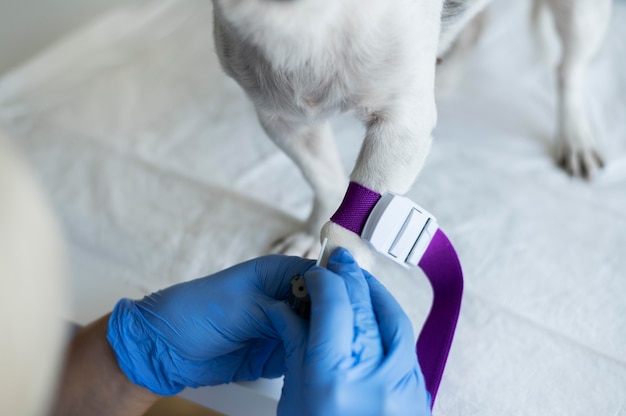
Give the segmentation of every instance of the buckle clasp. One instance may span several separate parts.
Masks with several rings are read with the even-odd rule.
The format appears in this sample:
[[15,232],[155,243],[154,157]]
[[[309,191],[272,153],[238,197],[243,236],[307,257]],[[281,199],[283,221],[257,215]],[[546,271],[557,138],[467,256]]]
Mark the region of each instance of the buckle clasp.
[[438,228],[437,220],[428,212],[409,199],[402,196],[388,193],[383,195],[374,207],[365,224],[361,237],[369,243],[377,251],[394,261],[406,267],[418,265],[429,244]]

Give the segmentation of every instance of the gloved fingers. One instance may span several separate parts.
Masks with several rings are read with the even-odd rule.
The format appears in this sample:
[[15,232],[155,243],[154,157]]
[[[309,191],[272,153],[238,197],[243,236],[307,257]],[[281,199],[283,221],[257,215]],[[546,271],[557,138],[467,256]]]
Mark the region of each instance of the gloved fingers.
[[247,263],[254,266],[254,271],[260,289],[268,296],[277,300],[286,300],[291,292],[291,279],[298,274],[303,275],[315,264],[314,260],[292,256],[274,255],[267,255]]
[[269,308],[267,312],[270,320],[281,337],[284,348],[285,376],[284,383],[277,411],[277,415],[288,415],[297,414],[294,410],[303,406],[303,398],[306,391],[300,387],[305,381],[308,363],[305,358],[308,336],[308,322],[299,316],[285,303],[276,303]]
[[378,319],[380,333],[384,349],[387,356],[391,361],[399,365],[406,365],[406,360],[410,358],[415,359],[415,339],[411,322],[401,306],[393,296],[377,279],[367,272],[364,272],[370,291],[373,308]]
[[305,279],[311,302],[311,313],[309,329],[308,356],[313,362],[325,363],[328,369],[335,368],[343,361],[351,356],[351,346],[354,335],[354,320],[353,311],[344,281],[342,277],[326,269],[316,266],[305,274]]
[[384,353],[381,342],[378,325],[371,302],[369,286],[364,276],[363,272],[350,253],[345,248],[338,248],[329,256],[327,268],[342,277],[344,281],[352,307],[354,315],[354,338],[352,344],[352,357],[355,363],[359,364],[359,371],[367,373],[375,369],[382,360]]
[[369,287],[364,277],[363,272],[350,253],[344,248],[338,248],[333,251],[329,257],[327,267],[329,270],[341,276],[344,280],[351,304],[355,310],[361,308],[368,312],[373,316],[373,312],[370,299]]
[[175,347],[186,352],[190,357],[203,358],[210,354],[211,358],[232,352],[242,347],[245,342],[255,338],[276,338],[277,334],[266,316],[265,309],[277,299],[286,299],[291,289],[291,279],[293,275],[304,272],[314,264],[312,260],[276,255],[258,258],[236,265],[212,275],[175,285],[146,297],[137,303],[146,319]]
[[282,341],[284,349],[285,359],[293,355],[299,350],[303,350],[307,340],[307,322],[296,314],[286,303],[278,302],[269,306],[266,311],[268,317]]
[[231,381],[252,381],[261,377],[268,378],[275,378],[281,376],[284,372],[284,348],[281,339],[256,339],[248,342],[246,346],[240,351],[233,353],[236,355],[241,354],[241,361],[236,369]]
[[261,377],[269,379],[277,378],[282,376],[285,372],[285,350],[284,345],[281,339],[277,340],[265,340],[268,342],[276,342],[271,352],[267,358],[261,374]]

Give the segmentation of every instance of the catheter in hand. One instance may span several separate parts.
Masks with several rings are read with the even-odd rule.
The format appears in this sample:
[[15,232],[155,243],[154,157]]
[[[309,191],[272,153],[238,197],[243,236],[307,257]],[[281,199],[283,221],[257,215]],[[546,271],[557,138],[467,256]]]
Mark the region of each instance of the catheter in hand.
[[[297,274],[291,280],[291,292],[288,299],[288,303],[293,310],[300,316],[308,320],[310,316],[310,300],[303,275]],[[322,242],[318,258],[315,265],[319,266],[321,262],[328,240],[326,237]]]
[[278,415],[345,415],[374,416],[386,415],[403,416],[430,416],[430,399],[414,350],[414,338],[412,324],[393,296],[373,277],[359,267],[347,250],[338,247],[328,258],[327,268],[314,267],[304,274],[311,300],[311,315],[308,321],[296,316],[286,304],[275,304],[268,310],[269,316],[282,337],[285,348],[285,377],[283,390],[278,406]]

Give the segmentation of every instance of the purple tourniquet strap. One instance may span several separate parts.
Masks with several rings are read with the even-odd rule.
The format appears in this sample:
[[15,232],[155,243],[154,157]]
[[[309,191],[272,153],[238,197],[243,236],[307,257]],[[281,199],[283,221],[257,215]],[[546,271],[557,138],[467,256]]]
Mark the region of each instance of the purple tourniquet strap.
[[463,278],[461,266],[457,255],[452,245],[444,233],[438,228],[419,264],[420,267],[428,278],[433,289],[433,301],[431,309],[417,341],[416,349],[427,388],[432,397],[431,407],[435,400],[455,331],[461,305],[463,289]]
[[[431,395],[431,408],[434,404],[452,342],[461,306],[463,287],[463,278],[461,266],[457,255],[452,245],[444,233],[438,228],[419,264],[427,277],[433,289],[433,301],[431,309],[417,341],[416,350],[425,380],[427,389]],[[332,216],[331,220],[339,225],[360,235],[373,208],[382,195],[351,181],[343,201],[336,213]]]
[[331,221],[336,223],[349,230],[359,235],[361,235],[363,229],[371,211],[381,197],[378,193],[360,185],[354,182],[350,182],[347,191],[341,204],[335,214],[331,217]]

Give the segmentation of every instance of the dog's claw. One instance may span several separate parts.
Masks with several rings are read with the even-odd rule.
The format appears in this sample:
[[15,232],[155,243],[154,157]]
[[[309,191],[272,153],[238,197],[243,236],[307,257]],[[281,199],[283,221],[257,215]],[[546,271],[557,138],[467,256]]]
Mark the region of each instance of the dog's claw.
[[600,155],[594,150],[593,152],[592,150],[592,157],[599,169],[603,169],[605,165],[604,162],[604,161]]
[[568,145],[563,145],[558,149],[557,149],[556,160],[557,165],[567,172],[571,176],[577,178],[581,178],[589,181],[595,174],[597,172],[604,167],[604,160],[594,148],[578,149],[573,149]]

